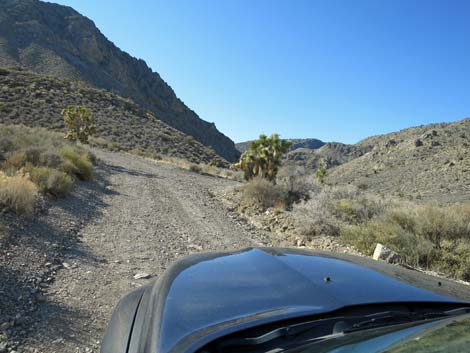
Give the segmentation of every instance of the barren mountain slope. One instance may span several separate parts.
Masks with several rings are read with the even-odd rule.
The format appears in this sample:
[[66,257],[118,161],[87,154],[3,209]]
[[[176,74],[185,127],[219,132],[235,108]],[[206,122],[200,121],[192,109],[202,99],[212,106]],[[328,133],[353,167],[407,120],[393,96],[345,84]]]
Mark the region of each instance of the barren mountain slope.
[[359,142],[356,146],[363,148],[372,148],[369,152],[344,164],[332,169],[328,174],[328,181],[335,184],[353,183],[382,194],[394,193],[411,198],[433,199],[444,202],[464,200],[470,200],[470,118],[452,123],[434,124],[411,128],[389,134],[371,137]]
[[146,109],[152,111],[157,118],[186,133],[193,136],[199,141],[214,148],[218,154],[230,161],[236,160],[239,154],[231,140],[216,129],[214,124],[202,120],[177,97],[172,89],[159,75],[151,70],[143,60],[139,60],[120,50],[103,35],[91,20],[69,7],[35,0],[1,0],[0,5],[0,66],[22,65],[33,71],[57,77],[86,81],[98,87],[113,91],[124,97],[129,97]]
[[86,106],[93,112],[97,125],[97,136],[117,144],[125,150],[139,149],[152,154],[157,153],[186,159],[196,162],[207,162],[226,163],[213,150],[181,132],[156,119],[150,114],[131,101],[101,89],[94,88],[82,82],[43,76],[24,71],[5,70],[0,68],[0,123],[15,124],[23,124],[34,127],[43,127],[56,130],[64,129],[63,118],[59,112],[69,104],[78,104]]

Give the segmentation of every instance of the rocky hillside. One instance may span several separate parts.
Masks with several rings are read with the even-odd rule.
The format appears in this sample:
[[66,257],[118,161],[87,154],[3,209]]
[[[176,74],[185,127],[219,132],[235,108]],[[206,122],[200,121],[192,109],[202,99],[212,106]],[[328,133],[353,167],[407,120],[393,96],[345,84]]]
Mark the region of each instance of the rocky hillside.
[[[292,151],[300,148],[311,149],[311,150],[320,148],[321,147],[325,144],[323,141],[317,139],[311,138],[307,139],[288,139],[292,144],[291,148],[289,149]],[[245,142],[241,142],[236,144],[236,148],[242,153],[248,150],[250,145],[251,141],[247,141]]]
[[370,146],[361,146],[351,145],[335,142],[329,142],[324,144],[319,148],[315,149],[303,148],[299,148],[292,150],[285,155],[285,163],[299,165],[311,170],[315,170],[322,166],[330,168],[340,165],[360,156],[370,150]]
[[395,194],[409,198],[420,199],[433,199],[445,202],[470,200],[470,119],[463,120],[452,123],[433,124],[411,128],[389,134],[371,137],[357,143],[355,147],[369,151],[361,156],[330,170],[328,177],[329,182],[336,184],[354,184],[373,191],[384,194]]
[[33,127],[43,127],[55,130],[64,130],[64,125],[61,110],[68,105],[84,105],[92,111],[97,123],[97,137],[94,142],[115,149],[123,149],[129,151],[135,149],[150,154],[159,154],[182,158],[195,162],[226,164],[211,148],[203,145],[191,137],[167,125],[128,99],[123,98],[106,90],[94,88],[83,82],[44,76],[25,71],[0,69],[0,123],[11,124],[23,124]]
[[132,57],[118,48],[103,35],[91,20],[81,15],[70,7],[33,0],[1,0],[0,5],[0,66],[23,66],[37,73],[87,82],[97,87],[106,89],[127,98],[131,98],[145,109],[151,111],[155,117],[183,132],[192,136],[205,145],[212,146],[217,153],[230,161],[237,160],[239,153],[231,140],[216,129],[215,125],[202,120],[177,97],[171,87],[156,73],[149,68],[144,61]]

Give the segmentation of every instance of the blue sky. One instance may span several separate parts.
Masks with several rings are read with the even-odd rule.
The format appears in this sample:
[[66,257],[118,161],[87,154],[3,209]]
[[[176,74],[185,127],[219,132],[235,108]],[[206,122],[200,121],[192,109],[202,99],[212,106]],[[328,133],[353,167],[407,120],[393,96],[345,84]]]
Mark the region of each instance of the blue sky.
[[104,35],[122,49],[134,56],[143,59],[171,85],[179,97],[203,119],[215,123],[217,128],[237,142],[255,138],[258,134],[277,132],[283,137],[313,137],[328,141],[353,143],[368,136],[426,123],[458,120],[470,115],[469,85],[470,81],[470,1],[462,0],[242,0],[60,0],[55,2],[71,6],[94,21]]

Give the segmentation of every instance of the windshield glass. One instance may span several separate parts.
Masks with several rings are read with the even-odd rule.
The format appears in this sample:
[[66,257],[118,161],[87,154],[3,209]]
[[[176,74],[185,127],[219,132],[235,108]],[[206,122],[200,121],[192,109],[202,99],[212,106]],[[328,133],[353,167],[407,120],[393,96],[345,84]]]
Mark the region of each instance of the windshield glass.
[[463,315],[458,317],[436,321],[402,329],[389,333],[382,334],[377,337],[377,330],[369,330],[355,333],[348,336],[342,336],[326,341],[313,344],[292,350],[289,352],[316,353],[322,352],[339,353],[394,353],[467,352],[470,346],[470,315]]

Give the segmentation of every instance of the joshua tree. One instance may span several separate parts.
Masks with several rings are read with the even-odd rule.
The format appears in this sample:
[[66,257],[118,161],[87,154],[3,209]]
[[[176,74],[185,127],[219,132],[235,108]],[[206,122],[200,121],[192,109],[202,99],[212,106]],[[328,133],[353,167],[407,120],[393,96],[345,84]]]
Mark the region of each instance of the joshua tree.
[[287,152],[291,144],[290,142],[280,139],[278,134],[273,134],[269,137],[263,134],[256,140],[251,142],[249,150],[242,154],[239,162],[235,166],[244,172],[246,181],[253,178],[253,177],[260,176],[269,180],[274,180],[281,162],[281,158],[282,154]]
[[68,106],[61,112],[64,119],[64,122],[68,130],[65,136],[68,139],[74,141],[78,140],[83,143],[88,143],[88,137],[94,135],[96,131],[96,127],[94,119],[92,114],[90,110],[83,106],[78,105],[74,106]]
[[327,172],[327,164],[325,159],[322,159],[320,163],[321,165],[316,171],[315,175],[318,182],[323,183]]

